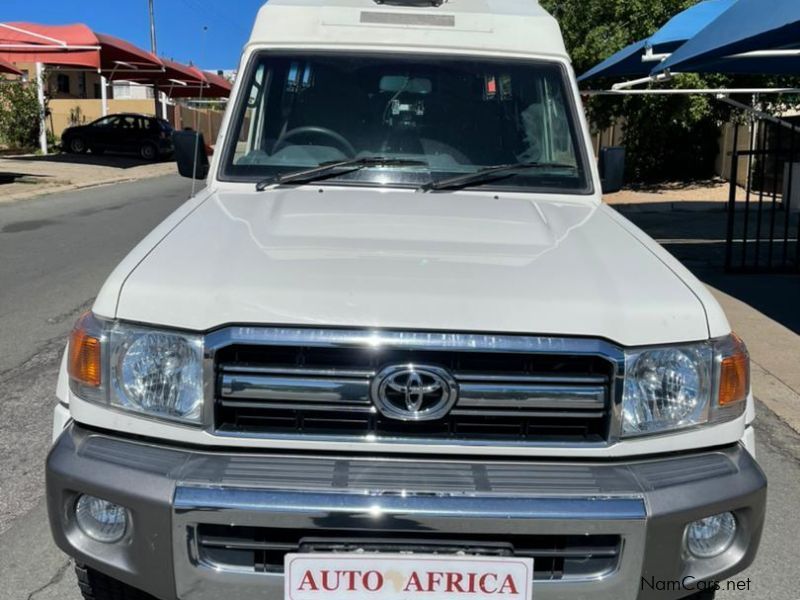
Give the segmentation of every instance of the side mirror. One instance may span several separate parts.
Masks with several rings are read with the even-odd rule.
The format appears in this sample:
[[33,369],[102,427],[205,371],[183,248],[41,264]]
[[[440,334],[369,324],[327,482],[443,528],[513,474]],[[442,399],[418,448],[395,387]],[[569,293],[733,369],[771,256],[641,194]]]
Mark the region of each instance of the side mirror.
[[178,167],[179,174],[184,177],[192,179],[205,180],[209,171],[209,163],[204,138],[202,134],[194,131],[177,131],[173,133],[173,142],[176,160]]
[[602,188],[602,192],[606,194],[619,192],[622,188],[624,183],[625,161],[625,148],[621,147],[603,147],[600,151],[599,166]]

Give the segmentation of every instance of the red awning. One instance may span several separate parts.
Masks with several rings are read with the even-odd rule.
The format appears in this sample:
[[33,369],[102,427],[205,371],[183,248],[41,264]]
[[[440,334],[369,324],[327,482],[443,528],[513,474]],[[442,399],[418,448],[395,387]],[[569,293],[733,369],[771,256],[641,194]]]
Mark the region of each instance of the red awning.
[[199,86],[205,83],[205,79],[199,71],[193,67],[161,57],[160,61],[163,66],[163,72],[152,74],[143,74],[131,73],[125,78],[132,81],[137,81],[149,83],[158,83],[163,89],[172,85],[179,86]]
[[164,68],[161,60],[149,52],[121,39],[105,34],[95,33],[86,26],[81,24],[60,26],[43,25],[31,23],[0,23],[0,57],[7,61],[22,62],[39,62],[51,65],[81,67],[101,70],[108,74],[135,73],[147,73],[162,72]]
[[202,96],[204,98],[226,98],[230,96],[232,89],[232,84],[225,78],[215,73],[209,72],[205,72],[194,69],[204,80],[203,85],[197,85],[175,86],[168,94],[173,98],[198,98]]
[[100,46],[101,70],[114,79],[126,78],[128,74],[138,74],[148,77],[162,73],[164,69],[163,62],[153,54],[126,41],[107,34],[95,33]]
[[226,78],[216,73],[206,71],[204,74],[205,75],[210,87],[207,94],[204,92],[204,96],[216,98],[221,97],[230,97],[234,85]]
[[194,67],[158,57],[126,41],[107,34],[95,33],[82,24],[52,26],[30,23],[0,23],[0,60],[7,62],[27,62],[61,66],[96,69],[113,79],[160,85],[160,89],[172,97],[196,97],[201,96],[212,98],[230,96],[231,83],[215,74],[203,72]]
[[93,32],[85,25],[79,24],[53,26],[19,22],[0,23],[0,58],[9,61],[19,62],[44,63],[52,65],[85,67],[99,69],[100,65],[99,41]]
[[15,67],[14,65],[9,62],[0,59],[0,73],[4,73],[18,75],[22,75],[22,72]]
[[218,97],[226,97],[230,95],[231,87],[230,83],[218,75],[204,72],[193,66],[187,65],[164,58],[160,59],[165,69],[162,73],[148,74],[126,73],[124,79],[144,83],[157,83],[160,90],[172,98],[195,98],[200,96],[202,91],[202,96],[211,98]]
[[161,76],[160,84],[165,85],[174,84],[177,86],[198,86],[204,84],[204,79],[198,70],[190,66],[167,59],[162,59],[165,68],[165,72]]

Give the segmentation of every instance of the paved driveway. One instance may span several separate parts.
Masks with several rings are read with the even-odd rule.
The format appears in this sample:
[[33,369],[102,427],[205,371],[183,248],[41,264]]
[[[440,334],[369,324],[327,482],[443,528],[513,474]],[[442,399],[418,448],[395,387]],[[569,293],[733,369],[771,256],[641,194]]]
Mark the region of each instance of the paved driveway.
[[57,193],[92,186],[144,179],[177,173],[176,164],[170,160],[152,163],[144,162],[135,156],[109,153],[101,156],[89,155],[56,154],[45,156],[0,157],[0,204],[16,201],[49,193]]

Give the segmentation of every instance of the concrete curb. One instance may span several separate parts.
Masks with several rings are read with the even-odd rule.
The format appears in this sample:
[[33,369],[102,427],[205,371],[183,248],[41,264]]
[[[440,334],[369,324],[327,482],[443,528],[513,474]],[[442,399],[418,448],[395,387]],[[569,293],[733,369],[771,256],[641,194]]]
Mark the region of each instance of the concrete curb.
[[39,189],[32,189],[28,192],[13,193],[7,196],[0,196],[0,205],[9,204],[17,202],[39,198],[53,194],[68,192],[122,183],[126,183],[143,180],[166,176],[172,173],[159,173],[111,178],[89,182],[61,184],[57,184],[48,186],[40,187],[36,184],[31,184]]
[[687,213],[702,212],[725,212],[727,209],[727,202],[717,202],[711,201],[705,202],[683,201],[669,201],[661,202],[655,201],[651,203],[622,203],[606,202],[613,208],[621,213],[658,213],[681,212]]

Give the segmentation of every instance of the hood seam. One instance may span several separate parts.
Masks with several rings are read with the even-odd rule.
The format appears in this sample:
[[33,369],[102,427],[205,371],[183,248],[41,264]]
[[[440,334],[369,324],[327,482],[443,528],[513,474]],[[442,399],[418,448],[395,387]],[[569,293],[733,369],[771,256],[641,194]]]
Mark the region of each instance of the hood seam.
[[[119,315],[119,307],[121,302],[121,298],[125,287],[129,279],[141,265],[163,242],[178,227],[208,201],[215,192],[209,189],[205,198],[203,199],[193,208],[173,225],[169,230],[165,232],[163,236],[153,244],[141,258],[129,271],[125,276],[119,286],[119,290],[117,294],[114,310],[114,318],[117,319]],[[193,200],[190,197],[187,202]]]
[[[706,305],[690,284],[681,275],[659,256],[657,252],[648,245],[636,232],[631,230],[628,225],[636,226],[612,208],[605,204],[606,210],[601,212],[608,214],[610,219],[614,221],[617,225],[644,248],[678,279],[691,294],[695,297],[702,309],[705,321],[707,338],[711,339],[710,319]],[[654,239],[652,242],[658,244]],[[667,252],[662,246],[661,249]]]

